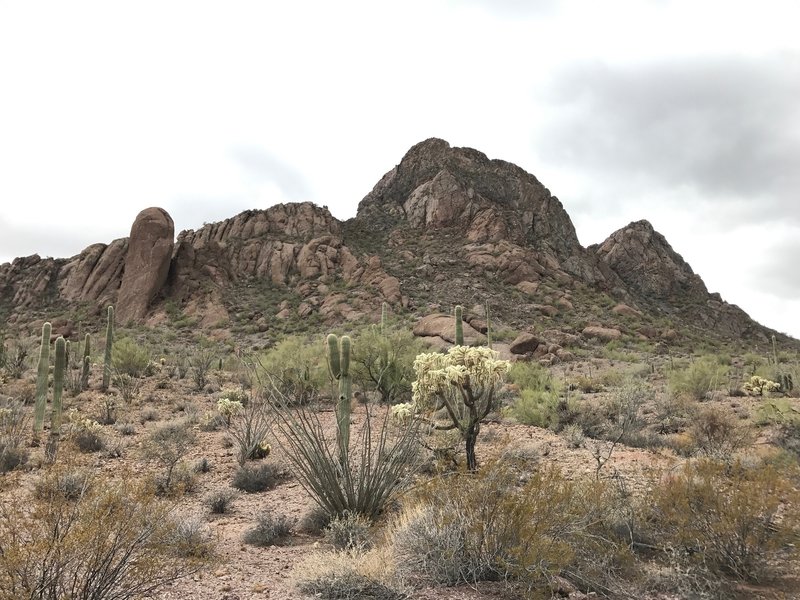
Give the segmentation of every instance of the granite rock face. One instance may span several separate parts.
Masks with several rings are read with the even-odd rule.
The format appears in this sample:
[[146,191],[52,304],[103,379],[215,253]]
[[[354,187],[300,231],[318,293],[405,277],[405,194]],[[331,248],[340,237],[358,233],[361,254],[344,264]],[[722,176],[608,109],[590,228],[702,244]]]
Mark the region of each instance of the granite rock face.
[[123,276],[117,299],[116,316],[119,322],[140,321],[145,317],[151,302],[161,290],[167,279],[170,267],[174,242],[174,223],[169,214],[161,208],[152,207],[139,212],[132,226],[125,259]]

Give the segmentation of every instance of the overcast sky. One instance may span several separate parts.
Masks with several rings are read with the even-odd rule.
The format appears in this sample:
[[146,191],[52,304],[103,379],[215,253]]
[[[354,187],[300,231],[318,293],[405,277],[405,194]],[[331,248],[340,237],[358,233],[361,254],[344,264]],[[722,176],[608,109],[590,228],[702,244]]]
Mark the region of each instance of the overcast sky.
[[309,200],[328,207],[340,220],[354,216],[358,202],[415,142],[435,136],[517,164],[538,177],[565,205],[585,246],[634,220],[649,219],[710,287],[768,326],[800,337],[800,97],[800,3],[793,1],[652,0],[648,1],[471,0],[267,2],[73,1],[0,0],[0,262],[31,254],[70,257],[92,243],[126,236],[138,211],[151,205],[166,208],[180,231],[281,202]]

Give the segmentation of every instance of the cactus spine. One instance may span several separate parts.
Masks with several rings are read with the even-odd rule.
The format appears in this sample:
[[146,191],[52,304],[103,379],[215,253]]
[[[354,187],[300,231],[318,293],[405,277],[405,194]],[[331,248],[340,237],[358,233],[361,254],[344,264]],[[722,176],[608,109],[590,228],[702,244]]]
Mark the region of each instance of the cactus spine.
[[109,386],[111,376],[112,360],[112,354],[114,326],[114,308],[110,305],[108,308],[105,355],[102,386],[102,390],[106,391]]
[[463,315],[462,306],[458,304],[455,308],[455,344],[460,346],[464,346],[463,325],[462,317]]
[[42,328],[42,334],[37,375],[36,395],[34,417],[34,435],[42,431],[47,399],[49,374],[50,350],[50,340],[52,328],[50,322],[45,322]]
[[339,340],[335,334],[329,334],[326,341],[327,359],[330,375],[338,381],[338,400],[336,409],[337,421],[337,444],[339,448],[340,463],[344,466],[348,464],[348,457],[350,426],[352,387],[352,378],[349,371],[351,346],[351,339],[347,336],[342,336]]
[[81,381],[80,386],[81,391],[88,389],[88,383],[90,367],[90,354],[91,348],[90,335],[88,332],[85,336],[83,352]]
[[65,372],[66,368],[66,343],[63,337],[59,337],[55,343],[55,361],[53,381],[53,399],[51,417],[51,424],[49,438],[46,450],[46,457],[49,463],[55,462],[60,434],[62,415],[62,398]]

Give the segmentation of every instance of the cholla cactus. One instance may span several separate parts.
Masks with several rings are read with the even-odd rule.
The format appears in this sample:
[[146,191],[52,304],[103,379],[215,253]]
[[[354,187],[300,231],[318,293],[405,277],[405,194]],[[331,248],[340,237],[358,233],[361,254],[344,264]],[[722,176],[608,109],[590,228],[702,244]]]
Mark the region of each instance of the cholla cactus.
[[773,392],[779,391],[781,387],[780,384],[766,379],[759,376],[754,375],[745,383],[742,388],[745,393],[750,396],[763,396]]
[[222,397],[218,400],[217,407],[218,412],[225,418],[226,426],[230,426],[232,417],[239,413],[243,408],[242,402],[225,397]]
[[404,422],[411,418],[414,415],[416,408],[415,404],[411,403],[400,403],[392,406],[390,410],[392,418]]
[[480,430],[480,424],[496,406],[496,392],[503,383],[510,368],[510,362],[498,359],[498,353],[486,347],[453,346],[447,354],[431,353],[420,354],[415,361],[414,368],[417,378],[412,387],[414,401],[418,409],[434,413],[434,427],[441,430],[458,429],[465,443],[468,469],[472,471],[476,470],[475,443]]

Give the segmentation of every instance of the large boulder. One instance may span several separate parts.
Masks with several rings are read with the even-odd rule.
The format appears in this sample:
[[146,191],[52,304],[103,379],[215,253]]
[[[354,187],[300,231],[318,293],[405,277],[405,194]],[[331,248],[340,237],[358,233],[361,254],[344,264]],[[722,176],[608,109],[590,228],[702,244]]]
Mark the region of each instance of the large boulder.
[[152,300],[158,293],[167,280],[174,242],[174,223],[169,214],[161,208],[151,207],[140,212],[132,225],[121,285],[119,292],[116,311],[119,322],[138,321],[144,317]]
[[[414,335],[421,337],[438,337],[451,344],[455,344],[455,322],[453,316],[439,313],[426,316],[419,320],[413,329]],[[464,345],[474,345],[486,343],[486,337],[467,323],[463,322]]]

